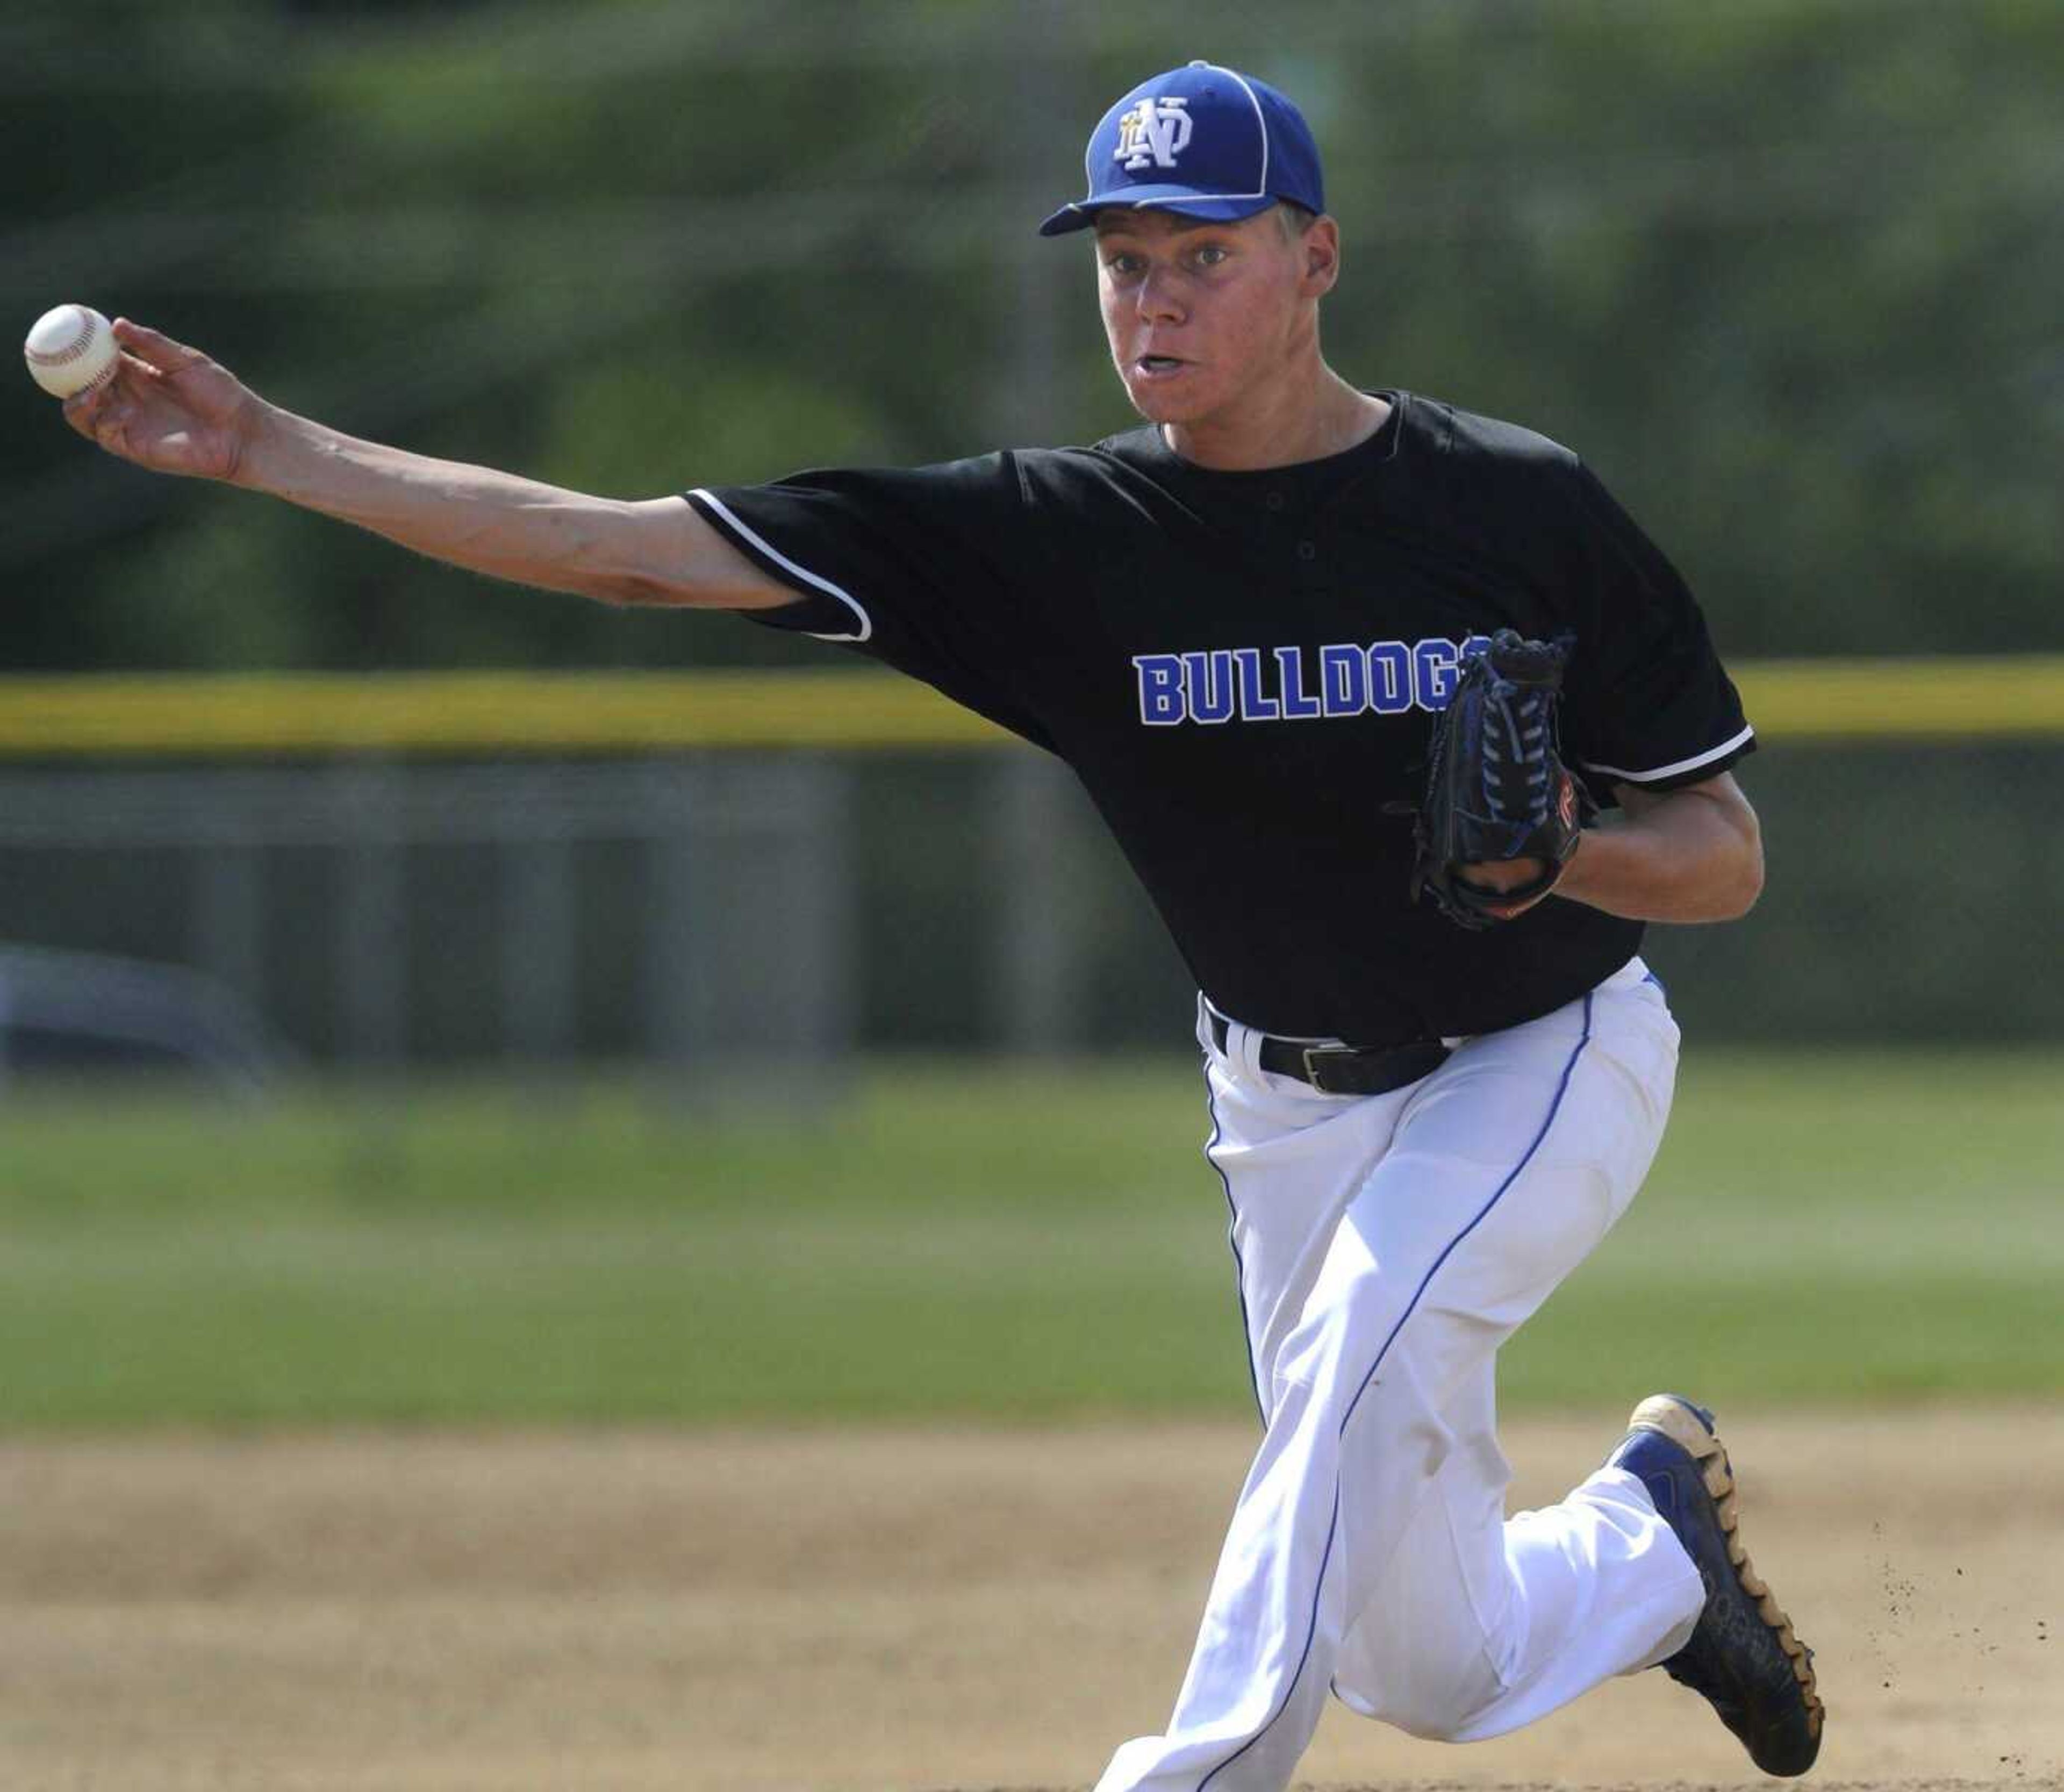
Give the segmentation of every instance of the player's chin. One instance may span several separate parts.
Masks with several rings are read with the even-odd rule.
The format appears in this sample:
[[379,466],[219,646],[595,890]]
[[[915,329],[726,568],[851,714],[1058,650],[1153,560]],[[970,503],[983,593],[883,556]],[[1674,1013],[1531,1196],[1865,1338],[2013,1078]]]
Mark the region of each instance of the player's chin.
[[1178,374],[1148,374],[1136,368],[1123,370],[1122,377],[1134,409],[1147,421],[1159,425],[1191,422],[1211,410],[1211,400],[1199,369],[1187,366]]

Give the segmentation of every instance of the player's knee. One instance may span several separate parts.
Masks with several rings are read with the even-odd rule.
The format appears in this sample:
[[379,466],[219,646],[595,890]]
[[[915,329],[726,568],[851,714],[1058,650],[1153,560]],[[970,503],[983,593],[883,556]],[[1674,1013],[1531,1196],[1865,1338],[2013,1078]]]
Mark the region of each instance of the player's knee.
[[1385,1722],[1421,1740],[1437,1742],[1453,1742],[1459,1740],[1475,1713],[1474,1708],[1465,1708],[1455,1698],[1427,1697],[1405,1706],[1400,1712],[1386,1715]]
[[1462,1739],[1476,1721],[1504,1689],[1494,1668],[1479,1649],[1453,1653],[1423,1646],[1406,1660],[1394,1661],[1389,1670],[1369,1677],[1375,1683],[1364,1693],[1349,1685],[1336,1683],[1334,1692],[1352,1710],[1425,1741],[1452,1742]]

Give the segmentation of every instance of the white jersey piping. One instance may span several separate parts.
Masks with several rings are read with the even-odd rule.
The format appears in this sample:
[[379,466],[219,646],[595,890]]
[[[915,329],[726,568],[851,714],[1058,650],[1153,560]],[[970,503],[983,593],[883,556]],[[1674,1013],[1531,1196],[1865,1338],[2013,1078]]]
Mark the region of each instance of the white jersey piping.
[[1746,726],[1739,734],[1721,744],[1698,755],[1659,767],[1637,772],[1586,760],[1579,762],[1586,769],[1638,785],[1691,771],[1727,755],[1753,739],[1753,727]]
[[872,637],[872,620],[863,606],[843,588],[802,566],[780,551],[745,523],[706,489],[697,488],[690,495],[706,505],[728,528],[787,571],[845,604],[858,618],[860,626],[857,634],[832,634],[805,631],[811,638],[829,642],[865,642]]

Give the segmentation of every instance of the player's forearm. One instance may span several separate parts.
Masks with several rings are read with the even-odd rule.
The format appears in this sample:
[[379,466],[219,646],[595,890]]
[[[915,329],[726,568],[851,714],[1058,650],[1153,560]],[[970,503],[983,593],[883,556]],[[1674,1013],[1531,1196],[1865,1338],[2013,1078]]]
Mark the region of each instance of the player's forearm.
[[1764,862],[1759,828],[1753,811],[1727,780],[1729,790],[1710,792],[1696,787],[1657,798],[1629,795],[1622,813],[1585,831],[1554,894],[1630,919],[1682,923],[1731,920],[1746,912],[1761,892]]
[[264,406],[248,437],[232,482],[361,526],[417,552],[464,568],[521,583],[614,602],[638,602],[642,594],[635,505],[566,490],[482,467],[439,460],[360,440],[274,407]]

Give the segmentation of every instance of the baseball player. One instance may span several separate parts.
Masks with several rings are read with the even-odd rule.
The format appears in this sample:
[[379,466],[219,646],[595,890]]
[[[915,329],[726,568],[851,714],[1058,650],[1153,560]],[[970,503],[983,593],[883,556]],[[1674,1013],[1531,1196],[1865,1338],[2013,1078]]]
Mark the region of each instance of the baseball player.
[[726,610],[837,644],[917,676],[1074,767],[1156,904],[1201,988],[1197,1021],[1262,1440],[1227,1536],[1190,1666],[1165,1730],[1119,1749],[1099,1792],[1276,1792],[1288,1784],[1328,1697],[1422,1737],[1473,1741],[1524,1726],[1612,1676],[1658,1665],[1705,1697],[1768,1772],[1803,1773],[1816,1755],[1822,1718],[1809,1659],[1742,1549],[1728,1462],[1707,1412],[1674,1395],[1644,1399],[1608,1460],[1555,1506],[1509,1518],[1494,1414],[1496,1351],[1597,1244],[1631,1199],[1655,1154],[1671,1098],[1679,1031],[1639,952],[1645,921],[1724,920],[1747,911],[1762,881],[1757,822],[1731,773],[1754,739],[1684,583],[1579,459],[1544,437],[1408,392],[1351,385],[1321,356],[1318,313],[1342,266],[1315,143],[1294,105],[1259,79],[1199,62],[1154,77],[1114,104],[1089,139],[1086,191],[1042,225],[1090,243],[1112,357],[1144,425],[1086,449],[1014,451],[916,469],[829,470],[639,502],[608,501],[360,441],[268,405],[205,356],[125,320],[119,380],[67,405],[75,428],[138,464],[268,491],[467,568],[608,602]]

